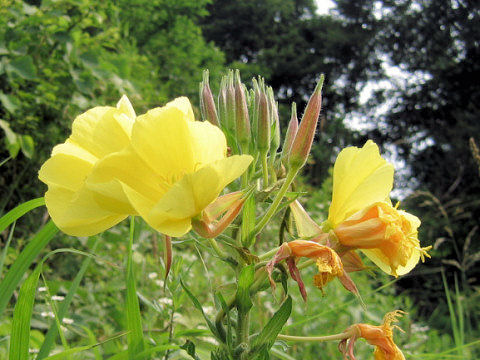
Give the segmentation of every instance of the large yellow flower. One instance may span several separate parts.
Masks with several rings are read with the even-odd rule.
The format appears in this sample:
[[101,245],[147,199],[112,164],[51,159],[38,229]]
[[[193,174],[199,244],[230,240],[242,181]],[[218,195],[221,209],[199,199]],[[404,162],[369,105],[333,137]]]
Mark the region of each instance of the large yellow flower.
[[417,217],[393,207],[389,198],[393,183],[394,167],[380,156],[377,145],[370,140],[361,148],[349,147],[341,151],[334,165],[332,202],[329,211],[329,216],[323,227],[325,231],[332,230],[340,244],[349,249],[359,249],[385,272],[395,276],[407,273],[418,263],[419,259],[428,256],[425,248],[421,248],[418,238],[418,228],[421,222]]
[[246,155],[227,157],[227,148],[225,136],[219,128],[207,122],[195,122],[189,99],[181,97],[160,108],[152,109],[145,114],[137,117],[132,129],[131,144],[123,150],[110,155],[101,160],[88,180],[89,187],[99,192],[113,181],[118,180],[135,211],[143,217],[148,224],[157,230],[170,236],[182,236],[191,229],[191,219],[201,214],[204,209],[217,198],[224,187],[242,174],[248,167],[252,160],[251,156]]
[[48,190],[45,195],[46,206],[55,224],[63,231],[68,234],[78,236],[88,236],[104,231],[122,220],[129,214],[134,212],[119,183],[114,181],[101,193],[94,191],[86,186],[86,180],[99,160],[110,154],[123,149],[130,143],[130,134],[135,117],[135,113],[127,97],[123,96],[115,107],[95,107],[77,117],[72,124],[72,134],[65,142],[54,147],[50,158],[44,163],[39,172],[39,179],[48,185]]

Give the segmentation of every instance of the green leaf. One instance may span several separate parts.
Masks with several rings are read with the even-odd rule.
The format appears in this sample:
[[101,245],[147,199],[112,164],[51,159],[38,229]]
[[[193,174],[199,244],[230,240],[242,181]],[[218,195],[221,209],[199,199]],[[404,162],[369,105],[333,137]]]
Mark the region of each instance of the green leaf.
[[14,158],[17,156],[18,152],[20,149],[20,142],[19,137],[13,130],[12,131],[7,121],[1,120],[0,121],[0,128],[2,128],[5,134],[5,143],[7,150],[8,150],[11,157]]
[[30,324],[35,296],[37,286],[41,268],[40,264],[23,284],[20,289],[18,299],[14,311],[12,323],[12,330],[10,340],[10,351],[9,360],[29,360]]
[[199,301],[198,300],[185,285],[182,279],[180,279],[180,283],[182,287],[187,294],[190,299],[195,307],[196,308],[201,311],[202,314],[211,332],[218,338],[219,338],[219,334],[214,325],[211,321],[206,315]]
[[268,351],[272,346],[281,330],[283,326],[286,322],[290,316],[292,309],[292,300],[289,295],[280,308],[269,321],[266,325],[261,331],[259,335],[254,340],[252,345],[252,349],[250,353],[252,356],[266,350]]
[[136,291],[135,278],[133,266],[133,253],[132,246],[133,248],[134,229],[135,219],[132,215],[130,223],[130,234],[129,238],[127,259],[126,276],[126,316],[128,335],[127,334],[128,344],[128,354],[130,360],[134,359],[136,354],[142,352],[145,348],[141,316],[138,298]]
[[23,135],[19,137],[20,140],[20,144],[22,152],[26,157],[30,159],[33,157],[34,153],[34,142],[32,137],[28,135]]
[[10,246],[11,240],[12,240],[15,227],[16,223],[14,222],[11,228],[8,236],[7,241],[0,257],[0,278],[1,278],[3,271],[3,269],[7,253]]
[[15,97],[11,95],[4,94],[3,92],[0,92],[0,102],[2,103],[6,110],[12,114],[14,114],[20,106],[21,105],[19,100]]
[[[50,220],[29,242],[9,269],[4,279],[0,284],[0,313],[2,315],[15,289],[21,280],[26,271],[37,256],[51,240],[58,231],[58,229],[52,221]],[[6,216],[10,214],[9,212]]]
[[37,198],[23,203],[19,205],[0,218],[0,234],[4,230],[11,224],[26,213],[40,206],[45,205],[45,201],[43,197]]
[[189,356],[196,360],[200,360],[198,356],[197,357],[195,349],[195,345],[192,341],[188,340],[187,340],[184,345],[180,346],[180,348],[186,351]]
[[239,276],[237,288],[236,299],[238,308],[240,312],[247,313],[253,305],[250,296],[250,288],[253,282],[254,278],[255,269],[255,265],[251,263],[251,265],[244,267],[241,272]]
[[32,57],[28,55],[17,58],[9,62],[6,67],[8,72],[12,75],[12,73],[24,79],[28,80],[32,80],[36,79],[37,75],[36,67],[34,65]]
[[[91,257],[86,257],[83,262],[81,267],[74,279],[69,289],[67,294],[64,299],[61,303],[58,310],[57,314],[59,323],[62,323],[62,321],[67,312],[68,308],[72,301],[75,294],[86,271],[91,261]],[[44,339],[44,341],[37,355],[36,360],[40,360],[45,358],[49,353],[54,344],[56,338],[58,334],[58,328],[55,320],[50,327]],[[98,244],[98,238],[95,238],[95,241],[92,247],[92,252],[95,252]]]

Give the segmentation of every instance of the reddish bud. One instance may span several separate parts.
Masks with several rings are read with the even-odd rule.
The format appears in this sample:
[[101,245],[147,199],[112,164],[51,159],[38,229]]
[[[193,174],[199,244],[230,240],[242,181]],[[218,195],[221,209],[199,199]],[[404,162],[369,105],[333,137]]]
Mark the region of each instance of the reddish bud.
[[212,93],[209,84],[209,73],[206,69],[203,74],[203,80],[200,84],[200,106],[201,114],[203,119],[208,121],[214,125],[219,126],[219,121]]
[[268,103],[266,94],[264,92],[260,92],[259,99],[259,108],[258,129],[257,133],[258,137],[258,148],[260,152],[265,154],[269,151],[270,145],[270,133],[271,129],[270,122],[270,117]]
[[288,162],[288,158],[295,138],[298,130],[298,124],[299,126],[297,115],[296,105],[295,101],[292,105],[291,118],[286,132],[285,139],[282,150],[282,156],[281,154],[282,162],[286,165]]
[[324,79],[323,73],[322,74],[312,95],[310,98],[301,121],[297,134],[293,142],[288,162],[290,168],[299,170],[305,164],[311,149],[316,129],[321,107],[321,91]]

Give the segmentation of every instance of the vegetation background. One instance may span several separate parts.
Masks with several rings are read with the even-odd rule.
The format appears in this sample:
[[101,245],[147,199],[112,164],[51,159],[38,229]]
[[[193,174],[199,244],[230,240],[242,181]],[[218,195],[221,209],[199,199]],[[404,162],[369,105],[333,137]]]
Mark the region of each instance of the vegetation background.
[[[45,188],[35,175],[55,144],[63,142],[76,115],[96,105],[113,105],[125,92],[139,114],[182,94],[198,105],[198,86],[204,68],[210,69],[212,87],[215,93],[221,75],[229,68],[239,68],[245,82],[258,73],[276,90],[285,129],[290,101],[296,101],[301,110],[321,71],[326,74],[322,119],[304,180],[311,196],[302,200],[318,221],[325,219],[330,189],[330,169],[337,153],[346,145],[362,145],[368,137],[381,144],[396,168],[396,195],[406,209],[422,219],[420,238],[423,246],[433,245],[432,259],[397,281],[380,274],[361,274],[355,277],[369,306],[367,312],[338,286],[328,285],[326,298],[311,288],[309,305],[305,306],[297,296],[294,317],[285,329],[296,334],[326,334],[341,331],[352,322],[380,322],[384,313],[398,307],[410,313],[401,325],[407,334],[396,334],[408,358],[452,359],[479,358],[480,261],[480,157],[474,143],[480,141],[480,4],[474,0],[318,1],[322,10],[328,2],[329,12],[319,12],[314,0],[104,0],[48,0],[16,1],[0,0],[0,216],[20,203],[44,194]],[[186,336],[196,336],[199,355],[203,358],[212,345],[201,319],[178,284],[182,275],[197,295],[214,310],[213,298],[205,288],[228,290],[229,274],[223,274],[200,241],[188,237],[175,242],[174,272],[168,284],[163,284],[162,244],[157,235],[138,223],[138,247],[134,258],[140,269],[137,278],[143,316],[152,342],[184,344]],[[68,313],[63,332],[71,347],[108,340],[122,331],[124,282],[116,276],[125,252],[126,225],[104,234],[96,249],[97,258],[90,265]],[[32,352],[38,349],[52,320],[48,301],[49,295],[64,295],[85,259],[72,253],[53,256],[43,269],[52,294],[39,290],[34,310]],[[35,210],[1,234],[2,254],[0,278],[46,218],[45,210]],[[281,359],[340,358],[335,344],[276,344],[274,355]],[[87,351],[78,358],[104,359],[124,348],[121,337]],[[15,294],[0,321],[0,358],[6,358]],[[57,235],[48,250],[70,247],[90,251],[93,245],[90,240]],[[277,305],[268,290],[263,297],[258,320],[260,325]],[[360,346],[358,358],[370,357],[371,349]],[[189,358],[184,351],[173,351],[168,358]]]

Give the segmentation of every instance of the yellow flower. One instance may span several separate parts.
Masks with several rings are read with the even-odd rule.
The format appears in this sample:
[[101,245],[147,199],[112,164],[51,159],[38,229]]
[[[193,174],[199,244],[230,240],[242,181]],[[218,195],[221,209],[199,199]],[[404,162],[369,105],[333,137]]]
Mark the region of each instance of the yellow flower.
[[124,194],[120,184],[113,182],[100,194],[86,186],[86,180],[99,160],[128,146],[130,139],[131,130],[135,117],[135,113],[127,97],[123,96],[115,107],[95,107],[77,117],[72,124],[72,134],[65,142],[54,147],[51,157],[44,163],[39,172],[39,179],[48,185],[48,190],[45,195],[46,206],[55,224],[65,233],[76,236],[89,236],[103,231],[123,220],[126,216],[134,211]]
[[190,231],[192,218],[199,216],[204,209],[217,198],[224,187],[241,175],[248,167],[252,160],[251,156],[246,155],[227,157],[227,147],[225,137],[219,128],[207,122],[195,122],[189,99],[181,97],[160,108],[155,108],[138,117],[133,125],[130,145],[121,151],[110,155],[101,160],[88,180],[89,186],[99,192],[113,181],[118,180],[135,211],[142,216],[150,226],[167,235],[177,237]]
[[324,231],[332,230],[339,243],[348,249],[359,249],[386,273],[396,276],[408,273],[418,263],[419,259],[429,255],[425,252],[429,248],[421,248],[418,238],[418,229],[421,221],[415,216],[400,210],[392,206],[389,197],[393,182],[393,166],[381,158],[377,145],[370,140],[361,148],[349,147],[340,152],[334,167],[332,202],[329,211],[329,216],[323,227]]
[[397,321],[397,319],[403,312],[398,310],[385,314],[383,325],[377,326],[366,324],[356,324],[345,331],[353,334],[349,341],[348,351],[346,347],[346,340],[342,341],[339,347],[346,357],[348,355],[353,360],[354,360],[353,349],[354,344],[357,338],[363,338],[370,344],[375,346],[374,355],[375,360],[406,360],[402,352],[396,345],[393,340],[393,329],[396,325],[391,325],[392,323]]

